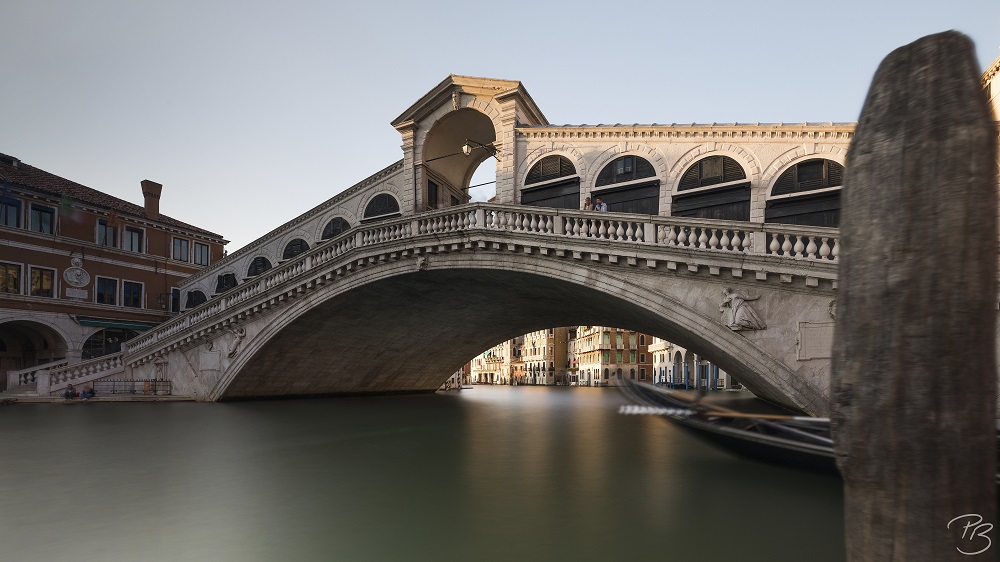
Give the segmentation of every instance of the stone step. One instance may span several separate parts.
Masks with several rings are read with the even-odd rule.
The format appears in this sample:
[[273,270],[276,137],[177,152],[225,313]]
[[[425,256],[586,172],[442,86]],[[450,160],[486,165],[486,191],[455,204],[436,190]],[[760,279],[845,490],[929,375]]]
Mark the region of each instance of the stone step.
[[19,386],[14,386],[10,387],[4,392],[0,393],[0,397],[5,396],[33,396],[37,395],[37,387],[34,385],[21,385]]

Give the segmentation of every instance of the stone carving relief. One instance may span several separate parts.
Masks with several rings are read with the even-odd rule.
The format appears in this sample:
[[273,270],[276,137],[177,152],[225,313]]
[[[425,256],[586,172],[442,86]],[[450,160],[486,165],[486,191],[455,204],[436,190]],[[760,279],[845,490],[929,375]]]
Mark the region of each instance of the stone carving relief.
[[837,299],[833,299],[829,304],[829,308],[828,310],[830,317],[834,319],[836,318],[837,308]]
[[83,262],[81,258],[75,257],[71,259],[71,266],[64,271],[64,279],[67,284],[73,287],[79,288],[87,286],[90,282],[90,274],[85,270],[82,267]]
[[731,329],[735,331],[752,330],[764,330],[766,326],[748,302],[759,299],[759,295],[753,296],[740,292],[736,292],[727,286],[723,291],[723,301],[719,307],[719,311],[723,313],[723,322]]
[[231,358],[235,357],[239,353],[241,344],[246,335],[246,328],[241,327],[234,330],[229,330],[230,333],[234,335],[234,339],[230,347],[227,357]]

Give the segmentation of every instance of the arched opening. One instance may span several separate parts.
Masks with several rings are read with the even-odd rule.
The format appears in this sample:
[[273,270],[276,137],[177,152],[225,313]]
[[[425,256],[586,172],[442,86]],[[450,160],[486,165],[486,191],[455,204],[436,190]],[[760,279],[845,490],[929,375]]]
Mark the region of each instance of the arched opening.
[[658,215],[659,191],[660,180],[656,178],[656,170],[649,161],[639,156],[622,156],[612,161],[601,170],[595,183],[595,190],[590,194],[595,204],[598,198],[608,205],[608,211]]
[[137,336],[138,332],[129,329],[111,328],[106,328],[92,334],[84,343],[82,353],[82,359],[86,360],[100,357],[121,351],[122,343]]
[[188,309],[196,307],[208,301],[204,292],[197,290],[192,290],[187,293],[185,308]]
[[564,156],[558,155],[551,155],[543,158],[534,164],[530,169],[524,181],[524,187],[521,192],[521,204],[554,208],[580,209],[580,179],[576,169],[572,162]]
[[392,195],[385,193],[381,193],[372,198],[366,206],[364,213],[364,220],[378,220],[396,217],[400,215],[400,208],[397,200]]
[[272,266],[269,260],[262,256],[257,256],[251,263],[247,272],[247,277],[254,277],[270,269]]
[[[474,196],[488,200],[495,195],[495,184],[486,183],[495,180],[497,162],[496,133],[491,119],[475,109],[463,108],[449,113],[440,119],[427,134],[422,145],[422,159],[418,164],[422,186],[418,211],[441,208],[469,202]],[[485,170],[479,170],[488,167],[492,167],[492,174]]]
[[64,338],[53,328],[37,322],[20,320],[0,324],[0,341],[4,343],[5,350],[0,352],[0,390],[6,390],[8,371],[19,370],[67,358],[68,345]]
[[468,190],[469,202],[491,202],[495,201],[496,193],[496,161],[492,159],[487,159],[478,166],[472,176]]
[[845,167],[831,160],[816,158],[796,163],[784,171],[775,182],[765,207],[765,222],[828,227],[839,227],[840,193]]
[[294,239],[287,244],[283,252],[282,260],[290,259],[301,253],[308,251],[309,245],[302,239]]
[[350,224],[344,219],[340,217],[336,217],[328,222],[325,226],[321,236],[321,240],[327,240],[338,236],[350,228]]
[[671,215],[674,216],[743,221],[750,221],[750,183],[742,166],[735,160],[727,156],[716,155],[704,158],[694,163],[684,172],[678,185],[678,193],[673,197]]

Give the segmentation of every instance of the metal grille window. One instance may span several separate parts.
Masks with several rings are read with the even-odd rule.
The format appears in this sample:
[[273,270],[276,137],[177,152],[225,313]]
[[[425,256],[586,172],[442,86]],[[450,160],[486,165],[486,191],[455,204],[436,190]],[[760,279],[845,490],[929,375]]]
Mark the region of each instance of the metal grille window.
[[97,236],[97,241],[98,245],[109,247],[117,247],[116,230],[113,226],[109,225],[108,221],[104,219],[98,219]]
[[54,225],[55,209],[35,204],[31,205],[30,226],[31,230],[37,232],[45,234],[52,234],[54,231]]
[[190,261],[189,246],[190,244],[188,240],[179,238],[173,238],[173,247],[172,256],[174,260],[186,262]]
[[248,269],[247,277],[252,277],[260,274],[268,270],[272,267],[271,263],[265,257],[259,256],[252,261]]
[[143,283],[127,281],[123,281],[122,286],[122,303],[124,307],[142,308]]
[[194,242],[194,262],[196,265],[207,266],[210,262],[210,248],[208,244]]
[[295,239],[287,244],[284,250],[282,259],[290,259],[303,252],[307,251],[309,248],[308,244],[303,239]]
[[19,200],[7,197],[0,197],[0,225],[12,227],[20,227],[21,202]]
[[563,156],[553,155],[544,158],[534,165],[529,171],[525,180],[525,185],[538,183],[576,174],[575,167],[570,160]]
[[655,176],[655,169],[651,163],[643,158],[635,156],[624,156],[616,159],[603,168],[596,181],[596,186],[600,186],[636,180]]
[[349,224],[344,218],[336,217],[329,222],[325,227],[322,234],[322,239],[325,240],[335,237],[351,228]]
[[117,280],[101,277],[97,277],[95,283],[95,302],[99,304],[114,305],[117,303]]
[[400,210],[398,203],[395,198],[388,194],[383,193],[375,196],[368,204],[365,209],[364,216],[366,219],[370,218],[381,217],[394,214],[398,214]]
[[32,267],[30,270],[30,292],[31,296],[47,297],[51,298],[55,296],[54,287],[55,289],[55,271],[50,269]]
[[0,263],[0,292],[11,294],[20,294],[20,286],[21,266],[16,264],[4,263]]

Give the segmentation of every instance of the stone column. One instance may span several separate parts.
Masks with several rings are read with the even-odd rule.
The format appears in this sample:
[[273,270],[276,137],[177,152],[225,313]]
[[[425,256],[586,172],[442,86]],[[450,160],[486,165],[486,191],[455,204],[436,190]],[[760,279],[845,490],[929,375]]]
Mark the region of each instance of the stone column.
[[875,73],[848,156],[843,194],[838,306],[832,368],[831,406],[837,461],[845,482],[847,560],[896,561],[969,559],[959,552],[972,553],[990,545],[988,539],[977,536],[985,527],[964,528],[981,517],[982,523],[997,524],[995,411],[997,384],[994,332],[997,316],[997,198],[995,180],[996,131],[990,119],[971,42],[958,32],[928,36],[889,54]]

